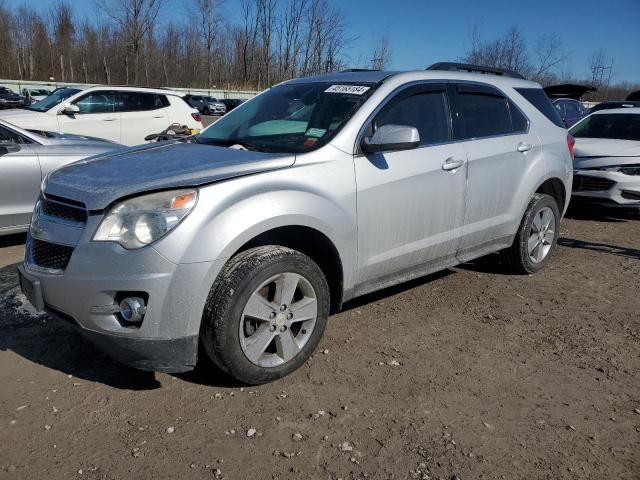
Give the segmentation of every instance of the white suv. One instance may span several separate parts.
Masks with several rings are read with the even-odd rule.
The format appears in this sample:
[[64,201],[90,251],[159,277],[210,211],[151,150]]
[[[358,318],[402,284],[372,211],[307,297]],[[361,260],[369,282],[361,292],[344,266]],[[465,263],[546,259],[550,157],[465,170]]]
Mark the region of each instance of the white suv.
[[106,139],[126,145],[135,145],[143,143],[147,135],[161,132],[174,122],[196,129],[202,129],[201,117],[197,110],[191,107],[176,93],[170,90],[129,87],[95,86],[93,87],[68,87],[57,90],[51,95],[25,109],[14,109],[1,112],[0,118],[23,128],[27,129],[84,135]]

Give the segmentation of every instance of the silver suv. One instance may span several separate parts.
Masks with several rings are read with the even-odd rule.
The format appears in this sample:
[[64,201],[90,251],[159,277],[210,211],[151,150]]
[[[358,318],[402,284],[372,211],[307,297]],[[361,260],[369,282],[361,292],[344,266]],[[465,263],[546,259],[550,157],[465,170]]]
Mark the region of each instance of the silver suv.
[[413,72],[351,71],[283,82],[243,104],[198,135],[185,141],[143,146],[78,162],[54,172],[44,182],[28,235],[24,265],[20,267],[22,289],[34,306],[80,327],[84,335],[119,361],[144,370],[175,372],[193,369],[200,353],[237,380],[251,385],[271,381],[294,371],[315,351],[330,314],[354,297],[499,251],[515,272],[533,273],[543,268],[554,250],[572,181],[572,139],[538,84],[503,74],[468,73],[446,64],[439,69]]

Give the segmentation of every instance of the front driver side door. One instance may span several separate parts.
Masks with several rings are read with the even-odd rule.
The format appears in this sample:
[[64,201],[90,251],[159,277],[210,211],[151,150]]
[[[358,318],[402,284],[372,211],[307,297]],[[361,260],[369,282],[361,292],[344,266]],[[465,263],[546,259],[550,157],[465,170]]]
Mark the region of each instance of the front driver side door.
[[441,269],[454,264],[458,235],[463,223],[466,174],[466,159],[464,149],[453,141],[449,99],[445,85],[426,83],[406,88],[394,94],[390,101],[376,114],[364,134],[368,137],[378,127],[388,124],[412,126],[418,129],[421,142],[417,149],[355,155],[355,165],[357,189],[359,279],[361,293],[391,283],[401,275],[424,273]]
[[120,114],[117,112],[116,103],[117,96],[115,91],[100,90],[87,93],[72,103],[78,107],[80,111],[74,114],[62,114],[58,115],[58,121],[61,133],[66,133],[90,136],[109,140],[120,143],[121,141],[121,135]]

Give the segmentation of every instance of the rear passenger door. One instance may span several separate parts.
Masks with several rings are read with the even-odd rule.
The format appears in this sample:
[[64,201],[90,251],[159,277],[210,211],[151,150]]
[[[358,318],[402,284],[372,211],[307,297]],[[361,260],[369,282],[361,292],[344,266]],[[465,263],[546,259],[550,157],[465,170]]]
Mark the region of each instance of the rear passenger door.
[[440,84],[427,83],[406,88],[394,94],[366,126],[362,136],[367,137],[373,135],[375,129],[388,124],[416,127],[420,135],[420,145],[413,150],[392,151],[355,155],[357,192],[359,281],[365,291],[368,285],[379,286],[387,280],[420,269],[425,272],[444,268],[454,263],[464,210],[465,168],[465,153],[463,148],[453,141],[450,107],[446,87]]
[[147,92],[121,91],[118,94],[118,107],[121,116],[122,134],[122,143],[129,146],[145,143],[144,138],[148,135],[161,132],[169,126],[170,121],[166,111],[169,103],[165,95]]
[[455,86],[455,133],[465,150],[468,162],[467,175],[466,203],[463,233],[458,257],[462,261],[496,250],[497,246],[506,246],[520,223],[521,205],[515,202],[519,187],[528,170],[529,158],[540,148],[538,138],[529,132],[529,121],[518,107],[496,88],[488,85],[471,83],[460,83]]

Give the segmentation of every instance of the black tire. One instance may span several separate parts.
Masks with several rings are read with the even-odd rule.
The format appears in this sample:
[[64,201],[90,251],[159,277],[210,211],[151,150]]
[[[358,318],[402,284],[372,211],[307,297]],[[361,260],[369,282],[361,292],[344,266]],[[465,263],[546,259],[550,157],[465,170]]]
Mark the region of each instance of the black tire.
[[[528,205],[513,243],[511,247],[502,252],[504,260],[508,269],[514,273],[523,274],[533,274],[543,269],[549,261],[557,246],[557,242],[560,231],[560,215],[557,202],[553,197],[545,194],[536,193],[531,199]],[[554,227],[554,237],[548,252],[542,261],[535,262],[530,258],[528,246],[529,237],[534,219],[546,206],[553,211],[555,224]]]
[[[285,376],[297,369],[312,355],[320,340],[325,328],[330,308],[330,293],[324,274],[315,262],[300,252],[280,246],[263,246],[247,250],[231,258],[225,266],[211,289],[203,314],[200,339],[204,350],[211,361],[228,375],[245,384],[254,385],[269,382]],[[240,339],[240,324],[245,306],[250,297],[261,284],[274,276],[285,272],[300,275],[311,285],[316,295],[317,303],[317,315],[315,325],[306,342],[297,355],[287,362],[274,367],[262,367],[249,360],[243,351]]]
[[203,114],[206,115],[211,115],[211,111],[210,111],[209,107],[205,107],[203,110]]

